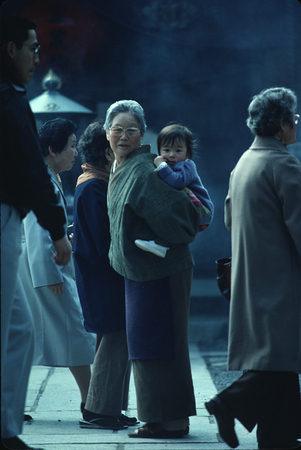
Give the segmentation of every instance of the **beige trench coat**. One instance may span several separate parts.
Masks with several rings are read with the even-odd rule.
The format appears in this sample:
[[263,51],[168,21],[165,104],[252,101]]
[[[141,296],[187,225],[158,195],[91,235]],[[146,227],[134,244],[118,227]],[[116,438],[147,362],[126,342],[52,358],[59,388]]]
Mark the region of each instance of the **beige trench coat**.
[[301,165],[298,159],[292,155],[281,141],[273,137],[257,137],[252,145],[242,156],[231,174],[229,189],[225,204],[225,225],[231,230],[232,252],[232,291],[231,296],[228,359],[228,370],[263,370],[301,372]]

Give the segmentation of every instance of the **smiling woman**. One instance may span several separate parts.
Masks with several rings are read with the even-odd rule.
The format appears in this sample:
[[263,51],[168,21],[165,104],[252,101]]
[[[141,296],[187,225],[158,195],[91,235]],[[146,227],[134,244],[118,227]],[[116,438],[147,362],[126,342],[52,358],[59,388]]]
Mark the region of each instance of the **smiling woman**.
[[[196,414],[195,404],[188,349],[188,322],[193,260],[188,245],[196,237],[198,226],[198,212],[184,192],[173,189],[156,175],[153,162],[156,156],[150,153],[150,145],[141,145],[146,127],[143,108],[136,102],[131,100],[122,100],[115,103],[108,109],[105,124],[106,133],[116,158],[116,165],[110,178],[108,190],[108,210],[110,222],[111,242],[109,256],[111,265],[125,280],[126,316],[126,324],[129,358],[132,362],[137,396],[137,406],[139,419],[147,424],[128,434],[133,438],[179,438],[189,433],[189,417]],[[155,235],[172,243],[166,258],[158,258],[150,253],[142,252],[135,244],[135,237],[154,239]]]
[[141,146],[142,141],[146,126],[144,119],[144,113],[142,108],[137,102],[129,100],[127,103],[127,109],[121,102],[117,102],[110,107],[107,113],[107,117],[104,126],[106,130],[107,138],[115,155],[117,165],[121,163],[123,159],[131,153],[135,149]]

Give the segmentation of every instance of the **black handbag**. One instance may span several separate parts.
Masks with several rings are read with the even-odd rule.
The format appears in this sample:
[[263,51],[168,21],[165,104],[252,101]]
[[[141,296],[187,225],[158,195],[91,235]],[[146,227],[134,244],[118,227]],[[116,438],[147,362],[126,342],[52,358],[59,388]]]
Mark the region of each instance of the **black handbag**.
[[230,301],[231,291],[231,257],[227,257],[229,258],[222,258],[215,260],[217,277],[216,276],[218,286],[221,293],[226,299]]

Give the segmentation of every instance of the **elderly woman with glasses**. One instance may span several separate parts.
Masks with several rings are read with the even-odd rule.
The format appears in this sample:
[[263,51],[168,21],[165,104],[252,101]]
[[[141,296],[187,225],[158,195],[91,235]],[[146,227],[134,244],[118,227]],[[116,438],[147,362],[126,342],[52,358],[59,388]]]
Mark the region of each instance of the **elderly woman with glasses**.
[[238,441],[234,428],[234,418],[238,419],[250,433],[257,424],[258,448],[263,449],[284,449],[301,448],[301,408],[298,372],[301,373],[301,165],[299,160],[288,151],[287,146],[295,143],[298,117],[295,113],[298,99],[291,90],[284,88],[270,88],[254,97],[249,107],[248,127],[256,136],[250,148],[242,155],[232,173],[225,208],[225,224],[231,230],[232,244],[232,276],[228,357],[229,370],[247,371],[237,381],[206,403],[207,410],[216,417],[221,436],[230,447],[238,447]]
[[[146,424],[128,434],[132,438],[180,438],[189,432],[188,417],[196,414],[195,403],[188,348],[188,322],[193,260],[188,244],[194,240],[198,230],[198,212],[184,191],[178,191],[169,186],[157,175],[153,161],[157,155],[151,154],[149,145],[141,145],[146,128],[143,109],[136,101],[124,100],[112,104],[107,111],[105,125],[108,140],[115,155],[116,163],[110,178],[108,193],[108,209],[112,242],[109,254],[111,264],[116,271],[125,277],[126,311],[126,321],[129,356],[132,364],[137,397],[138,418]],[[166,258],[157,258],[154,254],[142,251],[134,243],[137,236],[150,240],[157,236],[171,244]]]

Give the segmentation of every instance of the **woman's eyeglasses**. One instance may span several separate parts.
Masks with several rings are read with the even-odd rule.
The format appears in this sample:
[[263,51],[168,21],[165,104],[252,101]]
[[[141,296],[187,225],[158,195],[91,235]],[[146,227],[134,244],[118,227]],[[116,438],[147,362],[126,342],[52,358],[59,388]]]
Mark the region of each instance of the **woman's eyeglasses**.
[[140,134],[140,130],[137,128],[133,127],[125,128],[117,126],[112,126],[111,128],[110,126],[110,131],[112,134],[116,136],[121,136],[124,132],[128,137],[132,137],[137,135]]

